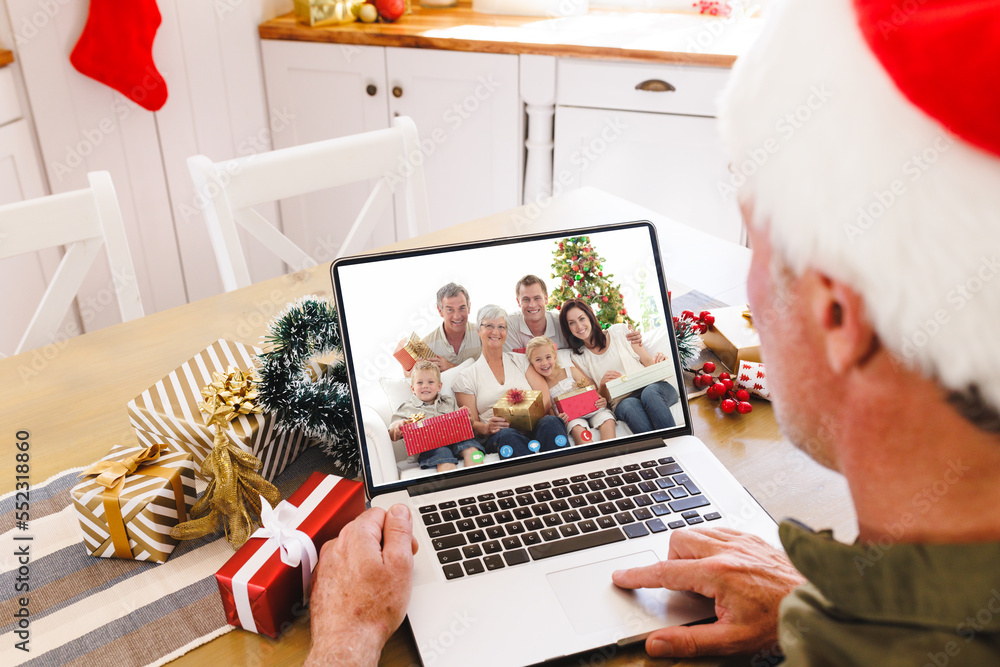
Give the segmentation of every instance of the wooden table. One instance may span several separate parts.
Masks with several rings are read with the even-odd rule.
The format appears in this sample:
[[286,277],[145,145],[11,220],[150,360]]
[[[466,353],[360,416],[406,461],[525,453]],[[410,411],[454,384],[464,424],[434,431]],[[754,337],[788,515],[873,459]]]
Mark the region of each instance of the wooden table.
[[[288,301],[305,294],[331,294],[328,263],[312,269],[277,278],[0,360],[0,402],[2,406],[0,452],[4,470],[13,470],[16,432],[30,432],[31,480],[33,486],[66,469],[96,461],[115,443],[136,441],[126,413],[126,403],[199,350],[220,337],[257,345],[267,321]],[[743,303],[749,251],[714,238],[599,190],[584,188],[541,203],[501,213],[395,244],[389,248],[406,248],[639,219],[652,220],[658,228],[667,281],[677,281],[728,303]],[[857,531],[844,479],[809,460],[780,436],[769,405],[758,400],[753,414],[737,418],[724,416],[714,403],[698,397],[690,407],[695,432],[777,520],[791,515],[815,527],[833,527],[840,539],[853,540]],[[177,660],[177,664],[301,664],[309,648],[308,619],[307,615],[278,641],[239,630],[227,634]],[[406,624],[389,641],[380,664],[391,665],[420,664],[412,637]],[[638,647],[593,656],[611,665],[653,665]],[[12,491],[13,472],[0,480],[0,492]],[[684,664],[718,664],[714,661],[690,661]]]

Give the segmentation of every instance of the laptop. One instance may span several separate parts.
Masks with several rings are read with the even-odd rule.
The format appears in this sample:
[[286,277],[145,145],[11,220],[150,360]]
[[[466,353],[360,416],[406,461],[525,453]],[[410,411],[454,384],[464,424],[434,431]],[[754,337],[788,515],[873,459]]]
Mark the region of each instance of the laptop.
[[[411,507],[418,550],[408,617],[423,663],[428,666],[527,665],[642,640],[653,630],[670,625],[696,623],[714,617],[713,601],[691,593],[662,590],[624,591],[610,581],[613,570],[648,565],[667,558],[672,535],[695,526],[726,526],[757,534],[778,547],[777,525],[693,433],[655,228],[646,220],[612,225],[340,259],[331,268],[351,389],[366,493],[371,505],[386,508],[401,502]],[[664,352],[674,368],[668,379],[680,397],[671,410],[676,426],[634,434],[619,420],[614,437],[573,444],[572,438],[554,450],[509,457],[511,450],[487,453],[483,463],[441,472],[420,469],[387,434],[389,417],[409,390],[400,364],[392,357],[398,342],[414,333],[424,336],[443,324],[434,302],[438,288],[452,281],[466,288],[471,298],[469,321],[475,325],[478,308],[493,303],[517,313],[515,283],[529,273],[545,279],[550,296],[560,278],[553,278],[553,261],[561,241],[581,238],[601,257],[604,277],[621,292],[627,313],[640,326],[645,347]],[[445,392],[470,363],[442,374]],[[561,350],[560,362],[572,363],[571,350]]]

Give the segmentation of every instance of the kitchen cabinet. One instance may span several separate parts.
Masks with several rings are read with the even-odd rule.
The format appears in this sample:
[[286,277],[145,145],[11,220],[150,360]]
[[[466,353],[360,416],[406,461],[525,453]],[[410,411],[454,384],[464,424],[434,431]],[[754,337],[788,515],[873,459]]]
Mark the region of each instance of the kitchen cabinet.
[[678,65],[651,65],[563,59],[559,62],[556,96],[553,181],[565,189],[592,185],[734,243],[744,242],[742,222],[735,198],[719,185],[729,183],[728,163],[717,134],[714,104],[728,77],[729,69]]
[[[416,123],[421,142],[419,157],[424,169],[432,231],[519,205],[522,172],[523,124],[518,88],[518,56],[507,54],[467,53],[421,49],[271,40],[261,41],[268,103],[271,110],[283,110],[284,128],[271,127],[275,148],[289,146],[388,127],[392,116],[407,115]],[[282,203],[281,211],[286,233],[319,260],[331,259],[370,190],[359,184]],[[365,248],[384,244],[406,236],[404,216],[388,215],[374,227]],[[402,202],[397,200],[395,210],[401,211]]]

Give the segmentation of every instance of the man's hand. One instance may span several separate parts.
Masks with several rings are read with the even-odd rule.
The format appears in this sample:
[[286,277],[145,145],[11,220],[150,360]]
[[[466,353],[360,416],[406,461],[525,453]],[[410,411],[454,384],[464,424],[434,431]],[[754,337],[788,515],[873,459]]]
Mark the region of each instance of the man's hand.
[[308,665],[372,666],[377,664],[383,645],[403,621],[411,593],[413,560],[418,545],[412,535],[412,520],[408,507],[395,504],[388,513],[380,508],[371,508],[343,528],[339,537],[324,544],[312,580],[311,607],[312,648],[307,660]]
[[704,655],[746,654],[773,647],[777,641],[778,609],[782,599],[805,580],[782,553],[759,538],[726,528],[690,529],[672,534],[668,560],[645,567],[616,571],[612,577],[615,584],[624,588],[662,588],[695,592],[715,600],[716,622],[711,624],[665,628],[651,633],[646,640],[646,650],[653,657],[690,657]]
[[440,356],[436,356],[430,360],[438,367],[440,371],[444,371],[457,366]]

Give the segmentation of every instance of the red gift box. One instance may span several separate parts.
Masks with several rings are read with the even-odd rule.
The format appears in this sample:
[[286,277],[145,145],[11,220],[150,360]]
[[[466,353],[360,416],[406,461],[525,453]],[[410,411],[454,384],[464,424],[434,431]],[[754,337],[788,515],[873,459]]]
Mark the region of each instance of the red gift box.
[[[315,471],[298,490],[274,509],[274,513],[284,519],[284,531],[266,525],[258,530],[215,575],[229,624],[276,638],[301,612],[306,582],[316,564],[314,558],[307,557],[296,567],[285,564],[278,539],[257,536],[261,533],[299,531],[305,534],[301,539],[312,542],[315,555],[325,542],[337,536],[342,528],[366,508],[362,483]],[[286,551],[291,552],[301,548],[302,544],[291,544]]]
[[568,422],[591,414],[597,411],[596,402],[600,397],[594,386],[589,386],[578,390],[561,395],[554,400],[557,409],[559,413],[566,413]]
[[446,414],[422,419],[415,422],[407,422],[402,425],[402,430],[405,448],[408,456],[414,456],[420,453],[475,438],[468,413],[464,409]]
[[433,359],[435,355],[429,346],[422,341],[415,333],[411,333],[410,338],[399,342],[393,354],[394,358],[399,362],[405,371],[411,371],[417,361]]

